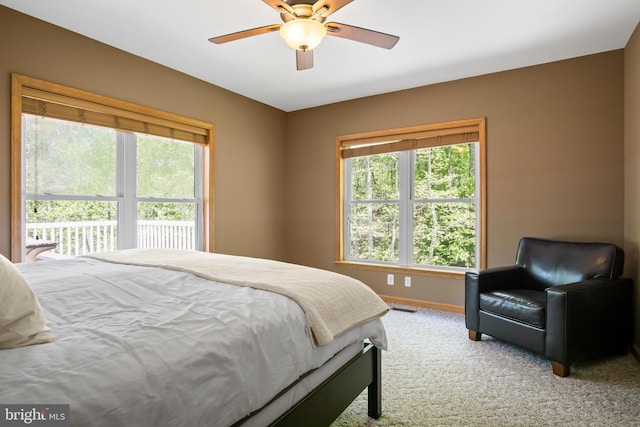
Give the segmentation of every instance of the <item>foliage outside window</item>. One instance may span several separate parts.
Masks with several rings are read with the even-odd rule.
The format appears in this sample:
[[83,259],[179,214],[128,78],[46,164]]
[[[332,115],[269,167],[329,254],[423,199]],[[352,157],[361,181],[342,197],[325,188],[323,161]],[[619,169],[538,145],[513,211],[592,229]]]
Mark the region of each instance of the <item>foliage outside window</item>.
[[195,250],[202,248],[200,207],[202,203],[201,186],[197,185],[201,178],[201,168],[196,167],[201,161],[201,148],[192,144],[160,137],[127,132],[94,126],[24,114],[24,166],[26,181],[26,239],[38,238],[56,241],[59,245],[52,251],[61,255],[75,256],[93,252],[138,247],[148,247]]
[[76,255],[88,252],[136,247],[167,247],[212,250],[212,210],[213,190],[211,173],[213,136],[213,126],[207,123],[20,75],[13,74],[12,82],[12,259],[21,261],[26,242],[35,237],[58,241],[66,248],[61,254]]
[[347,263],[361,263],[380,266],[456,271],[484,266],[484,146],[484,119],[470,120],[341,137],[337,139],[338,165],[340,172],[338,225],[338,260]]

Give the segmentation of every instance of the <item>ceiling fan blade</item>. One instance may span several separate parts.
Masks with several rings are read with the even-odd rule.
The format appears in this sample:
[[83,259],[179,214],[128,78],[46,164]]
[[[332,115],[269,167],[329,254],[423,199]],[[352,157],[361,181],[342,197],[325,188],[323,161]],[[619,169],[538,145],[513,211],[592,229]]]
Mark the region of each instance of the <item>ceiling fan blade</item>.
[[325,24],[328,35],[344,38],[368,44],[387,49],[393,48],[398,41],[400,37],[376,31],[338,23],[333,22]]
[[288,4],[281,0],[262,0],[274,9],[279,13],[282,13],[287,14],[295,18],[296,17],[295,12],[295,10]]
[[296,50],[296,60],[297,70],[302,70],[309,69],[313,67],[313,50],[307,50],[304,51],[300,50]]
[[327,7],[327,11],[320,14],[326,18],[326,17],[335,12],[346,5],[352,2],[354,0],[319,0],[314,3],[312,7],[315,14],[324,7]]
[[210,38],[209,41],[213,43],[220,44],[229,42],[244,38],[276,31],[280,29],[281,25],[277,24],[256,28],[237,32],[215,37]]

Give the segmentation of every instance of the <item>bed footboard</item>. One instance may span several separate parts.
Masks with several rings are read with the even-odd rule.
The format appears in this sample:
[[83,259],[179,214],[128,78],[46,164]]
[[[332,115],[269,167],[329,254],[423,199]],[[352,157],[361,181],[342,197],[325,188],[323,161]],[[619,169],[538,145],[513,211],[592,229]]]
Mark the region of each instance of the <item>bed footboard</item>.
[[298,427],[302,425],[312,427],[327,427],[343,412],[364,389],[368,387],[368,416],[376,419],[380,417],[381,413],[381,350],[371,344],[365,344],[363,350],[357,355],[276,421],[272,426],[277,427],[286,427],[291,426]]

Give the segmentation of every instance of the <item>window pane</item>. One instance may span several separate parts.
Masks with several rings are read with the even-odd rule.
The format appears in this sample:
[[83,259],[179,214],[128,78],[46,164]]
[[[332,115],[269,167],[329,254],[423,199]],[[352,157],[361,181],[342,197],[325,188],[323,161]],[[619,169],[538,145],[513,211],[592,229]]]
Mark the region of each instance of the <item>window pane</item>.
[[397,262],[399,258],[399,203],[366,204],[355,203],[350,206],[350,258],[356,260],[392,261]]
[[30,243],[28,239],[52,240],[58,242],[57,248],[51,251],[61,255],[78,256],[93,252],[110,251],[117,249],[117,202],[64,200],[52,201],[36,201],[32,200],[27,202],[26,216],[27,224],[27,250]]
[[399,152],[361,157],[351,158],[352,166],[352,200],[394,200],[399,198],[399,163],[398,165]]
[[138,248],[158,248],[192,250],[196,250],[195,228],[196,208],[195,203],[164,203],[142,202],[138,204],[138,219],[137,223],[138,243]]
[[159,137],[137,134],[137,193],[138,197],[186,198],[193,199],[195,194],[194,185],[195,146],[191,143],[179,141]]
[[104,128],[23,114],[23,119],[25,126],[25,149],[26,187],[27,193],[70,195],[96,195],[115,196],[116,131]]
[[415,203],[414,208],[414,248],[413,255],[415,265],[451,266],[471,268],[475,267],[476,257],[475,237],[476,215],[475,205],[471,203]]
[[450,198],[464,198],[473,197],[475,192],[475,165],[474,152],[476,143],[468,143],[449,146],[445,146],[415,150],[415,161],[414,165],[415,177],[415,199]]

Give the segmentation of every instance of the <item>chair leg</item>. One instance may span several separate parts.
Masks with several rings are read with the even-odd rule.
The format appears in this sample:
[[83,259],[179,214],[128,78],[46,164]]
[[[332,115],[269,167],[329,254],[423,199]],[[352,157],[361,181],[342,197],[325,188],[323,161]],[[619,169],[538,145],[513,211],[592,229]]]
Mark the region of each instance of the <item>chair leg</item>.
[[565,365],[555,361],[551,361],[552,365],[553,373],[561,377],[565,377],[569,376],[570,372],[570,365]]
[[471,340],[476,341],[480,341],[481,339],[482,333],[472,330],[468,330],[469,338]]

